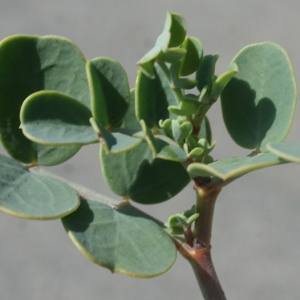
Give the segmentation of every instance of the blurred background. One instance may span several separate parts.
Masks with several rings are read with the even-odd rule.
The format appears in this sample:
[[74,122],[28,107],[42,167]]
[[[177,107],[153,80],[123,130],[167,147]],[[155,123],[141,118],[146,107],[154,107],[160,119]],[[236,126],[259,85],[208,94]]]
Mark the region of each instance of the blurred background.
[[[227,0],[180,0],[138,0],[0,0],[0,39],[15,34],[61,35],[70,39],[79,46],[87,59],[99,56],[108,56],[119,61],[128,73],[130,85],[134,86],[137,69],[135,64],[154,44],[157,37],[162,31],[167,11],[177,12],[186,18],[188,26],[188,35],[198,37],[204,46],[205,54],[220,53],[216,74],[221,74],[238,51],[248,44],[269,40],[280,44],[290,56],[300,87],[300,2],[296,0],[253,0],[249,1]],[[212,246],[213,259],[221,283],[229,300],[278,299],[300,299],[300,209],[299,188],[300,166],[291,164],[267,169],[248,174],[223,189],[217,201],[213,229]],[[42,300],[62,299],[66,300],[97,299],[147,300],[158,299],[202,299],[192,270],[188,263],[180,256],[168,273],[152,279],[137,279],[115,274],[91,262],[75,248],[63,228],[60,220],[43,222],[22,220],[0,212],[0,300]],[[98,156],[98,144],[84,148],[72,159],[61,165],[48,170],[104,194],[115,197],[105,184],[102,178]],[[213,153],[215,159],[249,154],[246,150],[240,148],[232,142],[223,124],[219,102],[208,113],[217,145]],[[159,205],[138,207],[164,221],[172,214],[183,211],[195,203],[194,193],[191,185],[174,199]],[[299,141],[300,117],[298,108],[288,141]]]

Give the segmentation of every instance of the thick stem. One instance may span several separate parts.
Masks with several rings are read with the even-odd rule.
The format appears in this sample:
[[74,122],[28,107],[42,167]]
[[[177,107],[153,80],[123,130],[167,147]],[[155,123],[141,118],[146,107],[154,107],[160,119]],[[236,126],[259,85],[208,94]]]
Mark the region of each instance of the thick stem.
[[224,292],[221,286],[219,281],[215,270],[213,264],[210,251],[211,247],[204,247],[200,245],[195,245],[192,247],[186,244],[182,244],[176,240],[175,242],[178,250],[190,263],[193,269],[200,288],[203,296],[205,300],[226,300]]
[[221,187],[204,186],[200,186],[195,184],[194,188],[196,192],[197,198],[196,210],[199,215],[195,222],[195,227],[194,236],[198,241],[198,243],[204,246],[209,247],[210,245],[214,208],[217,197],[221,191]]
[[196,249],[194,253],[190,257],[190,259],[188,259],[192,266],[203,295],[204,299],[211,300],[226,300],[224,292],[221,286],[216,273],[212,262],[210,248],[205,248],[201,249]]
[[197,198],[196,210],[199,215],[195,222],[195,229],[193,235],[194,238],[192,246],[189,242],[183,244],[177,241],[176,245],[181,254],[189,261],[192,266],[202,293],[205,300],[226,300],[226,298],[217,276],[216,272],[213,265],[211,255],[211,244],[210,246],[214,208],[217,197],[221,191],[221,187],[217,185],[212,185],[208,183],[202,183],[195,181],[196,182],[194,187],[196,192]]

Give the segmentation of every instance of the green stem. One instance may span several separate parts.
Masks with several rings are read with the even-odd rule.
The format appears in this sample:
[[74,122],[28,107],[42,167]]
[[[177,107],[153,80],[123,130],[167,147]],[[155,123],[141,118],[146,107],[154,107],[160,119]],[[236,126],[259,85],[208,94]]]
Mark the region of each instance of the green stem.
[[213,218],[215,203],[218,196],[221,190],[221,187],[209,186],[204,185],[202,186],[195,184],[194,188],[197,196],[196,211],[199,215],[195,222],[195,227],[194,236],[198,241],[198,243],[204,246],[210,246],[211,235]]
[[209,99],[211,100],[207,102],[209,103],[201,103],[199,110],[195,115],[193,121],[193,131],[192,135],[196,136],[200,133],[201,127],[201,125],[206,115],[206,114],[211,107],[211,106],[217,101],[213,99]]

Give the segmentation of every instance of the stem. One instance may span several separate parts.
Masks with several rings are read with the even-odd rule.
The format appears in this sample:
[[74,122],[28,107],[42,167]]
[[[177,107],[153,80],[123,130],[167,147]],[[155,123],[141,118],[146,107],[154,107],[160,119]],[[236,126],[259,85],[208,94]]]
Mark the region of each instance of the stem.
[[193,234],[191,228],[192,227],[186,227],[188,228],[184,228],[184,234],[186,243],[190,246],[194,245],[193,244]]
[[201,103],[201,105],[198,111],[195,115],[193,121],[193,131],[192,135],[198,136],[199,133],[201,128],[201,125],[204,119],[206,114],[211,107],[216,101],[215,99],[211,99],[206,103]]
[[197,196],[197,201],[196,210],[199,215],[195,222],[195,227],[193,235],[194,238],[192,246],[188,241],[185,243],[180,243],[179,241],[175,241],[177,248],[182,255],[189,261],[192,266],[200,288],[205,300],[226,300],[224,292],[221,286],[214,268],[211,256],[211,244],[210,246],[214,208],[216,200],[222,188],[218,185],[212,185],[208,183],[201,183],[196,181],[194,188]]
[[221,286],[212,262],[211,253],[211,247],[204,247],[200,245],[195,245],[192,247],[187,244],[183,244],[177,240],[174,240],[176,246],[178,250],[190,263],[193,269],[199,286],[201,290],[203,296],[205,300],[226,300],[224,292]]
[[204,299],[213,300],[226,300],[226,298],[223,290],[218,279],[217,275],[212,262],[211,256],[210,247],[204,248],[195,250],[188,260],[192,266],[203,295]]
[[204,246],[210,246],[211,235],[213,218],[215,204],[217,197],[221,191],[221,187],[205,186],[207,185],[200,186],[197,184],[195,184],[194,188],[196,192],[197,198],[196,210],[199,215],[195,222],[195,228],[194,235],[198,242]]

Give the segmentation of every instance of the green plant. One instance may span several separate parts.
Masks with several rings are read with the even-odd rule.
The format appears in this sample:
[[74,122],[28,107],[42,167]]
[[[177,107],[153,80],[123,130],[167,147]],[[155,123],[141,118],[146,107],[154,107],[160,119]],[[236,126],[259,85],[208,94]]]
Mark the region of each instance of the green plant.
[[[224,186],[250,171],[283,163],[300,161],[300,145],[282,143],[289,130],[295,109],[297,92],[291,64],[284,50],[277,45],[269,42],[251,45],[241,50],[220,77],[215,76],[215,65],[219,55],[204,55],[200,41],[192,37],[186,37],[186,24],[182,16],[168,12],[164,29],[153,48],[138,63],[139,68],[136,86],[130,91],[125,71],[117,62],[103,56],[86,62],[79,49],[72,43],[64,38],[52,36],[41,37],[19,35],[6,38],[0,43],[0,131],[2,144],[13,159],[1,155],[0,190],[0,210],[19,217],[31,219],[49,219],[62,218],[63,224],[76,246],[93,261],[108,268],[112,271],[138,277],[151,277],[166,272],[175,261],[177,250],[191,263],[205,299],[226,299],[211,262],[210,239],[215,201]],[[100,142],[100,159],[103,173],[109,187],[124,200],[118,201],[97,194],[45,172],[38,166],[49,166],[62,163],[77,153],[82,145]],[[210,126],[206,113],[220,96],[224,120],[228,131],[237,144],[251,151],[248,157],[237,157],[214,161],[211,153],[216,144],[212,142]],[[170,199],[181,191],[193,179],[196,196],[195,206],[181,214],[172,215],[164,224],[132,206],[128,200],[144,204],[159,203]]]

